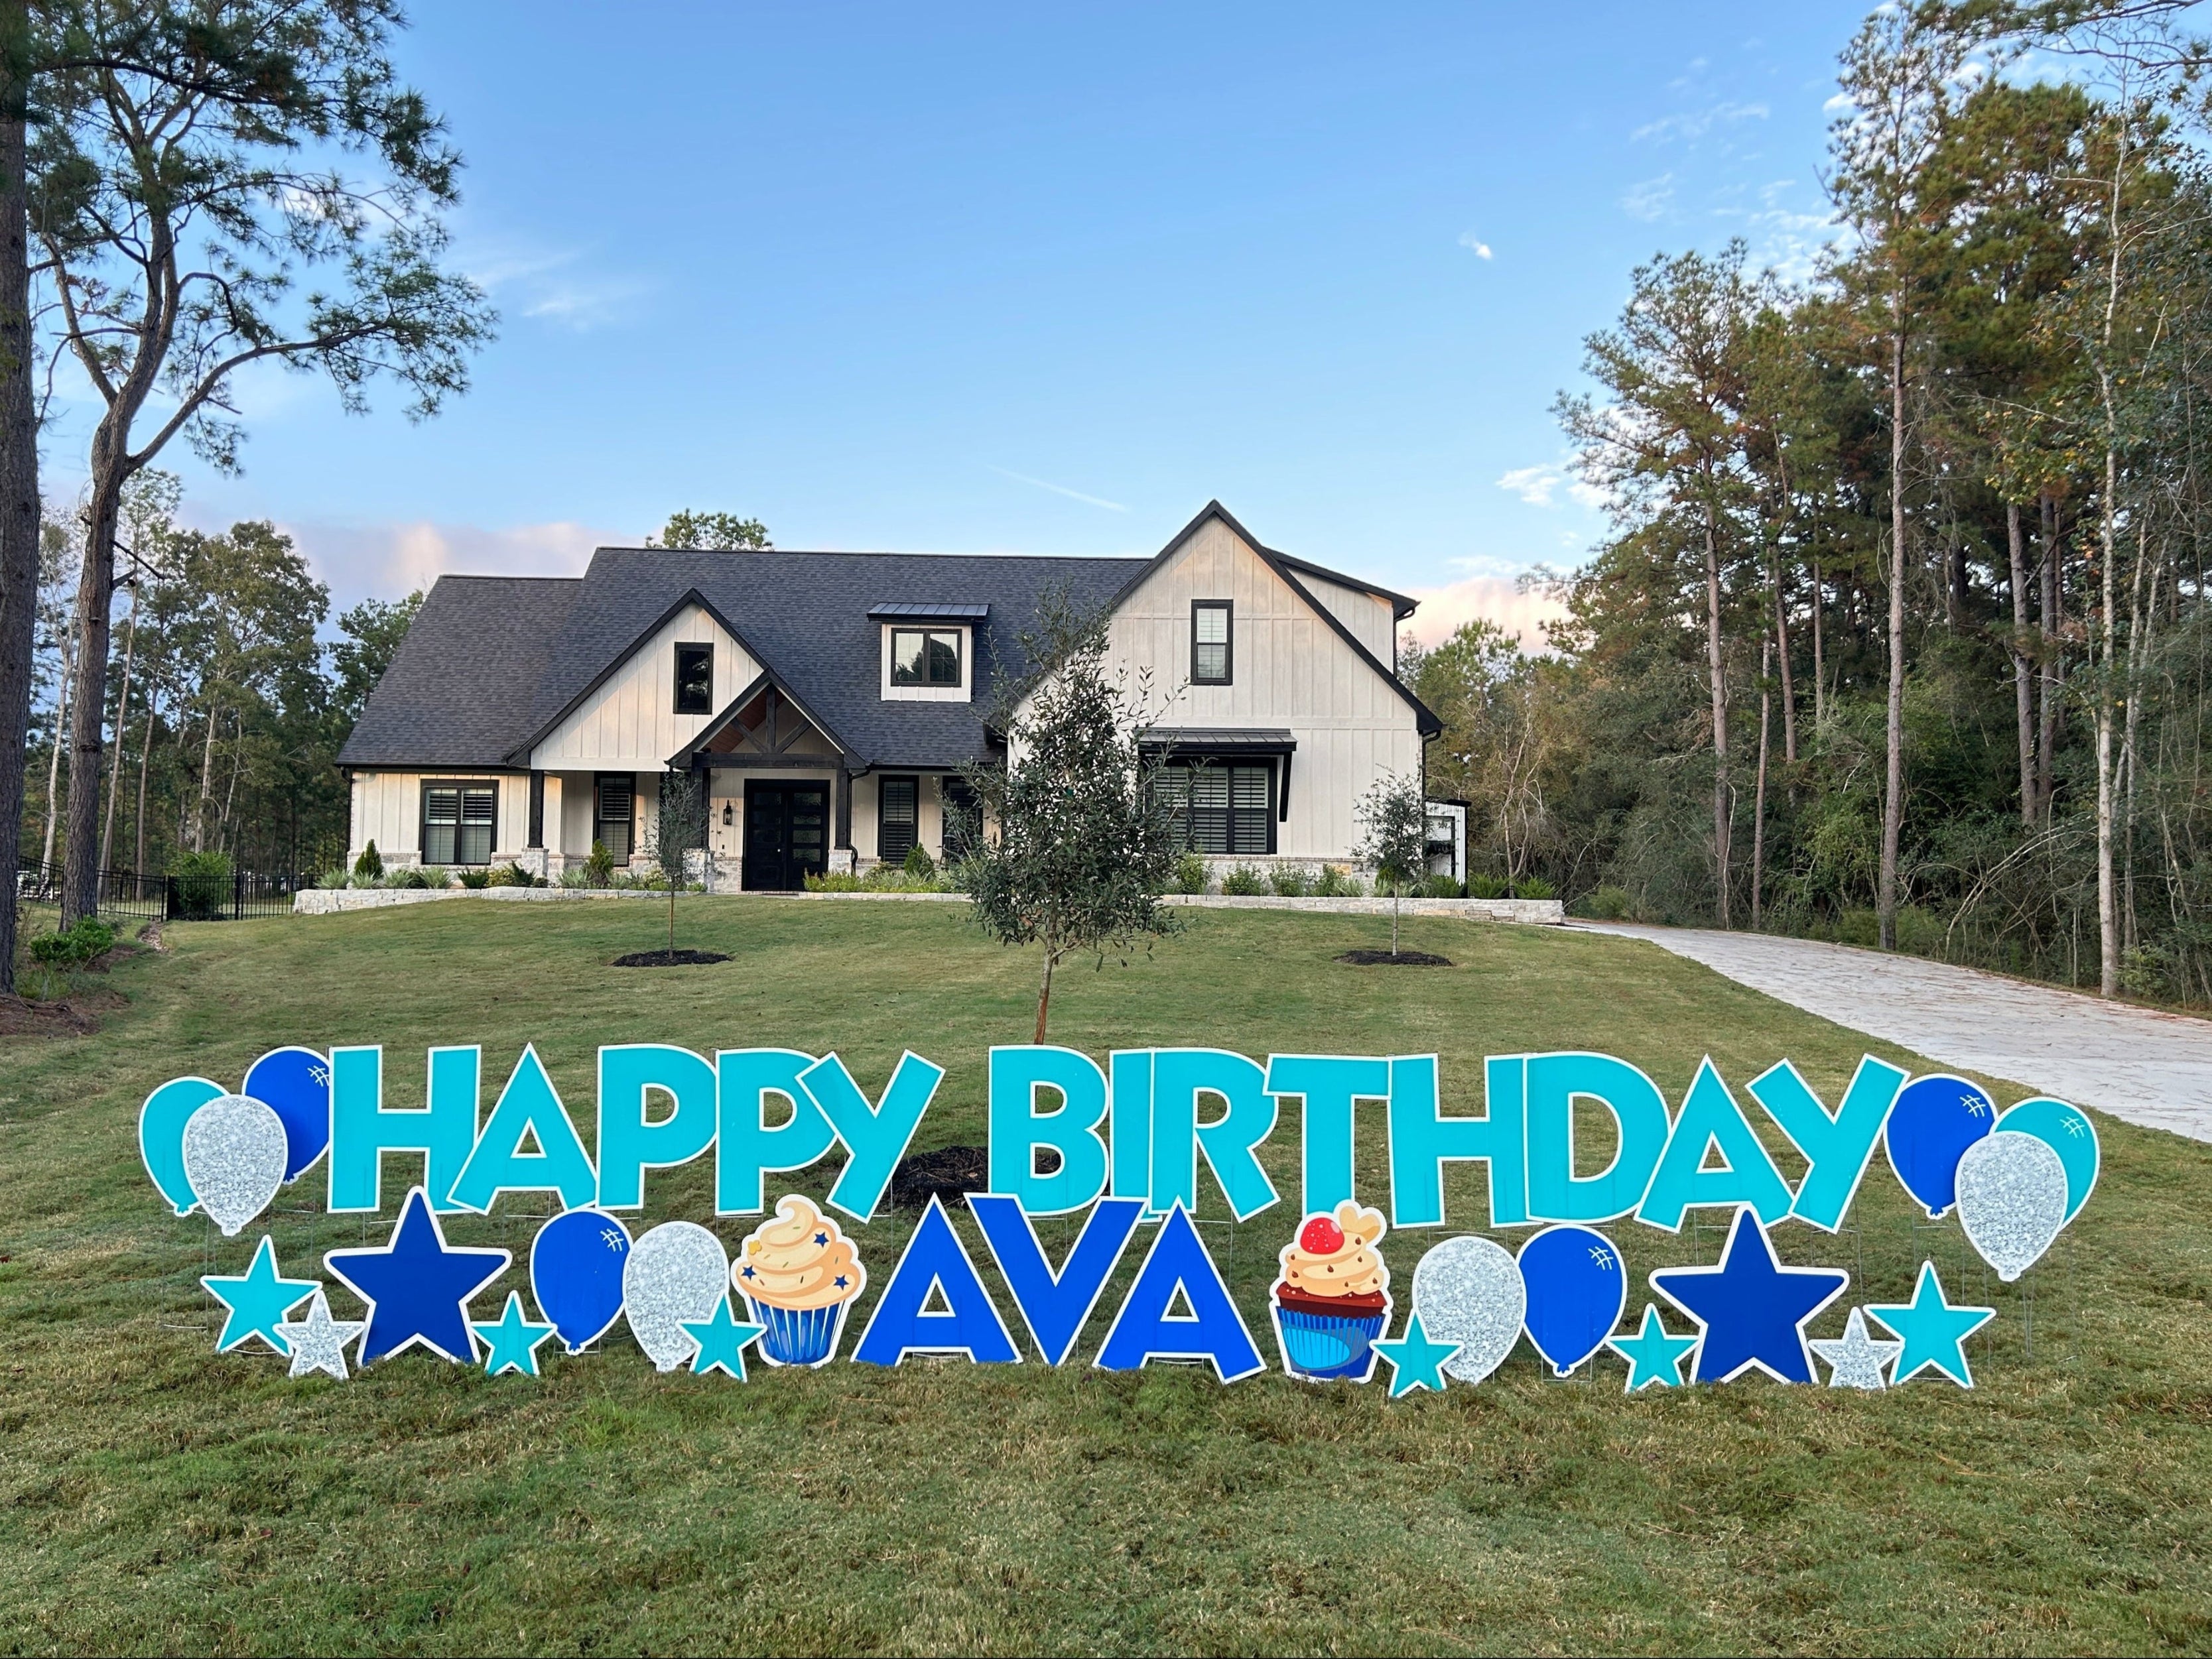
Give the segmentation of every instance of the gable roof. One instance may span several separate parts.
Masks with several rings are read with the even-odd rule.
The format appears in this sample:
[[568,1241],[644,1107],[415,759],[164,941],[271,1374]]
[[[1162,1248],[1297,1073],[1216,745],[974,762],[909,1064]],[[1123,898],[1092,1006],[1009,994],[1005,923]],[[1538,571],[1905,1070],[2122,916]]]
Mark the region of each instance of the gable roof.
[[345,766],[497,767],[514,744],[528,732],[532,703],[527,691],[544,677],[551,648],[583,584],[579,579],[446,575],[435,581],[343,748],[337,761]]
[[1389,669],[1385,667],[1329,608],[1321,602],[1294,572],[1301,570],[1343,586],[1373,594],[1393,602],[1395,621],[1411,614],[1418,602],[1303,560],[1292,560],[1267,547],[1242,525],[1218,500],[1211,501],[1113,597],[1116,607],[1156,572],[1168,564],[1186,542],[1209,522],[1219,521],[1241,540],[1334,631],[1415,712],[1419,731],[1424,738],[1440,734],[1443,722]]
[[[1044,595],[1057,589],[1083,611],[1116,605],[1211,518],[1218,517],[1414,710],[1424,736],[1441,724],[1299,579],[1298,571],[1411,608],[1401,596],[1269,550],[1213,501],[1153,559],[599,548],[580,578],[443,577],[435,584],[338,758],[342,766],[528,768],[532,750],[684,605],[700,605],[832,736],[855,769],[883,765],[951,770],[988,754],[985,723],[1002,688],[1030,671],[1018,637],[1032,625]],[[969,702],[885,700],[881,694],[880,618],[909,606],[936,618],[978,613]]]

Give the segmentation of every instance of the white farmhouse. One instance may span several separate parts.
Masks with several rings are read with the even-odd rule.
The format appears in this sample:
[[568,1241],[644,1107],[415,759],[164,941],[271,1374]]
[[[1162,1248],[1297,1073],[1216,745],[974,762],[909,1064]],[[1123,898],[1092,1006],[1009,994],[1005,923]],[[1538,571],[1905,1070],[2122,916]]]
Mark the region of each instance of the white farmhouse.
[[435,584],[339,758],[349,778],[353,853],[373,839],[388,862],[465,866],[514,861],[546,875],[581,863],[599,841],[620,862],[643,854],[664,772],[690,770],[706,776],[719,886],[734,875],[746,888],[796,889],[807,874],[899,861],[918,843],[939,857],[973,823],[960,769],[1003,750],[991,722],[1001,691],[1026,671],[1018,643],[1054,590],[1085,611],[1109,610],[1112,666],[1152,688],[1147,741],[1162,747],[1194,851],[1248,863],[1346,861],[1358,841],[1357,802],[1380,778],[1419,776],[1437,719],[1395,676],[1396,633],[1413,600],[1265,548],[1215,502],[1150,560],[601,548],[580,578],[444,576]]

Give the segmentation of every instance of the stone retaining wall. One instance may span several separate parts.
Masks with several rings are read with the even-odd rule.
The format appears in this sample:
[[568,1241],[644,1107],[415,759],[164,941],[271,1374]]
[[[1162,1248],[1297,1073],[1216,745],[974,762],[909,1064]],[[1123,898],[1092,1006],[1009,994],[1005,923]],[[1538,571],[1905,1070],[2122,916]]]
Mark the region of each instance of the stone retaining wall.
[[[507,902],[665,899],[665,893],[647,889],[607,889],[495,887],[480,889],[310,889],[295,894],[295,914],[322,915],[447,899],[473,899]],[[1400,914],[1540,925],[1560,925],[1565,921],[1559,900],[1407,898],[1399,901]],[[1187,907],[1302,911],[1323,913],[1388,916],[1393,905],[1388,898],[1302,898],[1170,894],[1164,902]],[[943,893],[824,892],[732,895],[763,900],[965,902],[964,894]]]

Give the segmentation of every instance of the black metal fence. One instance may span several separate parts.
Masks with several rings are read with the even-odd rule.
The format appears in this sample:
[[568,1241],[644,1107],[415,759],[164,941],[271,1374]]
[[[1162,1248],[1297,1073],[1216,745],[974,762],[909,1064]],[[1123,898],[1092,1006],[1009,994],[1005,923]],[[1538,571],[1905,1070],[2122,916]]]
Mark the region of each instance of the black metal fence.
[[[295,875],[242,870],[174,875],[103,870],[99,875],[98,911],[104,916],[136,920],[229,920],[291,914],[294,894],[306,883]],[[62,868],[26,860],[19,871],[18,896],[21,902],[59,904],[62,896]]]

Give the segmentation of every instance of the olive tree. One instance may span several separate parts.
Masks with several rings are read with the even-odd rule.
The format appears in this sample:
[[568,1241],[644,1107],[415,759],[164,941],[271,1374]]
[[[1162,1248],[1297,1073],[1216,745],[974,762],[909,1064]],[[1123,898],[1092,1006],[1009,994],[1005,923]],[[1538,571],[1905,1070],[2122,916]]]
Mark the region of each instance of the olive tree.
[[676,894],[685,886],[687,854],[693,849],[703,847],[707,835],[708,804],[702,778],[690,771],[669,771],[662,777],[655,819],[654,858],[668,887],[668,954],[672,964],[675,955]]
[[1392,955],[1399,954],[1399,900],[1403,887],[1424,875],[1426,857],[1426,805],[1420,778],[1393,776],[1377,780],[1364,796],[1356,808],[1362,833],[1357,857],[1375,869],[1378,885],[1388,885],[1392,899]]
[[1141,745],[1145,693],[1108,670],[1104,617],[1080,615],[1062,595],[1051,595],[1042,604],[1038,627],[1021,643],[1035,670],[1015,688],[995,723],[1007,738],[1004,762],[969,768],[966,774],[986,817],[987,832],[962,868],[975,921],[1004,945],[1039,947],[1042,960],[1034,1041],[1045,1041],[1054,971],[1071,954],[1127,954],[1139,942],[1174,932],[1179,923],[1160,903],[1182,849],[1178,825],[1152,784],[1160,760]]

